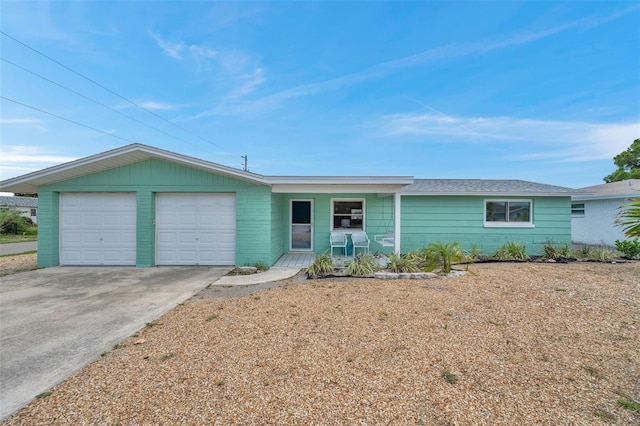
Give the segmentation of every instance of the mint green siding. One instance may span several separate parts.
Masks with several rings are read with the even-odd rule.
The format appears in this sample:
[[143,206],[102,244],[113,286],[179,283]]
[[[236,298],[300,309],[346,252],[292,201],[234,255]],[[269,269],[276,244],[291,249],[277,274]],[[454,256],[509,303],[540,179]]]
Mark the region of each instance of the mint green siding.
[[39,267],[55,266],[59,264],[59,194],[66,192],[124,192],[135,193],[137,198],[137,227],[136,231],[137,249],[136,265],[141,268],[155,265],[155,198],[157,193],[167,192],[180,193],[234,193],[236,197],[236,265],[253,264],[257,262],[272,264],[271,213],[271,193],[269,187],[255,184],[157,159],[150,159],[144,161],[96,173],[41,187],[39,191],[41,221],[39,225]]
[[[318,254],[330,250],[329,237],[331,229],[331,199],[365,199],[365,229],[371,240],[371,251],[382,251],[382,247],[376,244],[373,240],[375,234],[384,234],[389,231],[393,231],[393,197],[380,197],[376,194],[361,194],[355,193],[341,194],[296,193],[294,194],[283,194],[282,201],[282,219],[284,223],[284,233],[283,248],[284,252],[289,251],[290,235],[290,212],[289,205],[291,199],[298,199],[313,200],[314,236],[313,242],[314,252]],[[385,247],[386,252],[392,250]]]
[[[556,244],[571,244],[570,197],[488,197],[466,196],[403,196],[402,200],[401,243],[401,251],[406,252],[416,248],[420,248],[434,241],[449,242],[458,241],[464,249],[470,249],[472,244],[481,249],[485,254],[490,254],[506,242],[516,242],[525,245],[528,255],[541,255],[544,245],[549,242]],[[534,228],[494,228],[484,227],[484,203],[487,198],[512,199],[531,199],[533,203],[533,220]]]
[[288,242],[286,238],[288,234],[288,214],[289,210],[285,200],[283,194],[271,194],[271,201],[271,255],[270,262],[267,264],[271,265],[277,261],[284,253],[288,252]]

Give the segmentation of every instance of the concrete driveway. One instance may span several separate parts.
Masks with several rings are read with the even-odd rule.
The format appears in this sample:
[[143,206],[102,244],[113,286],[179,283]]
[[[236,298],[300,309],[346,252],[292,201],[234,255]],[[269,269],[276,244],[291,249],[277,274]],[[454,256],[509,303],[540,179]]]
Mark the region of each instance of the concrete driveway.
[[55,267],[0,277],[0,420],[5,418],[32,400],[35,396],[61,381],[121,341],[223,276],[232,268],[224,267],[166,267],[146,268],[124,267]]

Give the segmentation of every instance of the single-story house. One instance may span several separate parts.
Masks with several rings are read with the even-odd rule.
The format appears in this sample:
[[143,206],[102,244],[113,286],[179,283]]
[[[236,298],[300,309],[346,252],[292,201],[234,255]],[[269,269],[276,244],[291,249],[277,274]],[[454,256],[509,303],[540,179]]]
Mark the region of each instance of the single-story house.
[[627,239],[624,234],[623,229],[614,223],[622,205],[628,203],[631,198],[640,198],[640,179],[626,180],[581,188],[582,194],[573,195],[571,209],[572,235],[573,243],[578,244],[615,246],[615,241]]
[[[141,144],[133,144],[0,182],[1,191],[39,194],[39,216],[38,267],[61,265],[135,265],[139,267],[162,265],[247,265],[259,263],[273,265],[284,253],[295,252],[321,253],[330,250],[330,232],[351,234],[355,231],[365,231],[371,239],[371,251],[404,253],[436,241],[457,241],[466,249],[474,245],[488,254],[509,241],[525,244],[529,255],[541,254],[545,243],[571,244],[571,203],[572,189],[517,180],[457,180],[415,179],[410,176],[343,177],[333,176],[264,176]],[[374,235],[390,235],[383,245],[374,241]]]
[[12,196],[0,196],[0,208],[12,208],[17,210],[21,212],[22,216],[26,217],[30,219],[35,223],[37,223],[38,198],[34,197]]

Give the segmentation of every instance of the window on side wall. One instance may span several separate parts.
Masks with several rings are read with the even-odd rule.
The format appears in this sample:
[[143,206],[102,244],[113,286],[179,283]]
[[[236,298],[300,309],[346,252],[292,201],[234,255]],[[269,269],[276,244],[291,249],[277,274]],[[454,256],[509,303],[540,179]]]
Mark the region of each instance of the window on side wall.
[[533,204],[531,200],[511,199],[513,200],[485,200],[484,219],[484,227],[535,227],[532,220],[533,216]]
[[331,230],[341,230],[345,231],[354,230],[364,230],[365,204],[364,199],[334,199],[332,202],[332,226]]
[[585,204],[583,203],[572,203],[571,206],[571,213],[572,217],[584,217],[585,215]]

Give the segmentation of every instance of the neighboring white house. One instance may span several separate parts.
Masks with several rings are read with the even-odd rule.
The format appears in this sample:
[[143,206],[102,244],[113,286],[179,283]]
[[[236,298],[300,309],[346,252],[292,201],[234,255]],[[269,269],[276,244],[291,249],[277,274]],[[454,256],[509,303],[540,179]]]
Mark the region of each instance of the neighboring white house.
[[640,198],[640,178],[581,188],[586,194],[572,196],[572,240],[574,244],[581,244],[615,246],[615,241],[627,239],[621,227],[614,225],[621,205],[628,203],[630,198]]
[[35,223],[37,223],[37,218],[38,198],[29,197],[11,196],[0,196],[0,208],[14,208],[22,212],[23,217],[28,217]]

